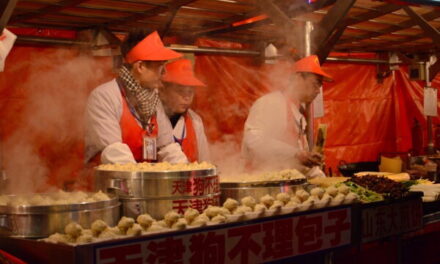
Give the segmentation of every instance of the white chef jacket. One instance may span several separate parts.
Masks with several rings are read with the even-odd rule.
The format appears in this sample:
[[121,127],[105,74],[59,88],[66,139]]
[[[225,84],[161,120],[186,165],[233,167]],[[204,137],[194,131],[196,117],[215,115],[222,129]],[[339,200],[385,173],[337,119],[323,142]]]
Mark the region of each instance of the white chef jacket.
[[17,37],[17,36],[5,28],[4,28],[3,32],[0,36],[0,72],[3,72],[6,59],[12,48]]
[[[299,112],[298,106],[288,101],[280,91],[276,91],[265,95],[256,100],[250,109],[248,117],[245,123],[243,140],[242,145],[242,154],[245,161],[250,168],[256,170],[275,170],[293,168],[302,169],[302,166],[295,157],[299,151],[308,150],[308,146],[305,131],[307,125],[306,120],[303,115]],[[293,117],[293,121],[288,120]],[[319,176],[323,176],[321,171]]]
[[[136,162],[128,146],[122,142],[120,122],[123,109],[122,101],[123,99],[120,89],[115,79],[110,81],[99,86],[93,90],[88,99],[86,111],[85,152],[85,161],[87,162],[102,150],[101,157],[101,163],[121,163]],[[184,163],[188,162],[185,155],[178,144],[174,143],[172,126],[164,111],[163,106],[159,100],[156,113],[158,126],[157,147],[159,148],[158,155],[159,161],[167,161],[173,163]]]
[[[210,162],[210,155],[207,138],[205,133],[204,128],[203,122],[201,118],[197,113],[190,109],[188,111],[189,116],[192,120],[192,122],[197,140],[198,156],[198,161],[200,162],[205,161]],[[183,114],[179,119],[174,128],[173,131],[174,138],[180,140],[186,138],[186,133],[187,129],[185,129],[185,119]]]

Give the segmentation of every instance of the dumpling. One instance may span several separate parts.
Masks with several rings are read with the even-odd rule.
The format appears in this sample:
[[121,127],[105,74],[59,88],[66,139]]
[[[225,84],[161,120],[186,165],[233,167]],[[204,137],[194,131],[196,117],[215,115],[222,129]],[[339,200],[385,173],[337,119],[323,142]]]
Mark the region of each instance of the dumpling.
[[210,206],[206,209],[205,209],[204,213],[210,218],[212,218],[218,215],[221,211],[220,207],[216,206]]
[[221,223],[225,223],[226,221],[226,217],[221,215],[216,215],[218,216],[213,217],[211,220],[212,223],[221,224]]
[[324,189],[318,187],[314,187],[316,188],[313,188],[310,192],[311,195],[319,198],[319,199],[323,196],[325,192]]
[[91,228],[91,229],[94,235],[97,236],[103,231],[108,228],[108,225],[102,220],[96,220],[92,223]]
[[342,185],[338,187],[338,192],[342,194],[347,195],[349,193],[349,189],[346,185]]
[[142,214],[137,217],[137,223],[139,223],[144,230],[147,230],[152,224],[155,220],[148,214]]
[[127,233],[125,233],[129,236],[140,236],[142,233],[142,227],[138,224],[134,223],[131,227],[127,229]]
[[260,202],[266,206],[268,209],[273,204],[275,200],[272,196],[267,194],[267,195],[264,196],[260,198]]
[[81,244],[90,243],[94,241],[94,239],[92,235],[90,234],[83,234],[76,239],[76,243]]
[[252,212],[252,208],[247,206],[241,205],[243,206],[238,206],[236,210],[235,209],[234,214],[244,214],[248,212]]
[[338,190],[337,188],[333,186],[329,186],[326,190],[326,194],[327,192],[330,196],[334,197],[338,194]]
[[135,222],[136,221],[132,218],[127,217],[123,216],[118,223],[117,226],[121,232],[122,234],[126,234],[126,231],[131,227],[132,227]]
[[185,218],[181,218],[177,220],[171,227],[172,229],[181,230],[187,229],[186,228],[188,224],[187,220]]
[[179,214],[174,211],[170,211],[164,215],[164,220],[168,227],[170,227],[180,218],[180,214]]
[[248,207],[253,208],[256,204],[256,203],[255,199],[251,196],[247,196],[241,199],[241,204]]
[[191,208],[190,208],[186,210],[184,214],[184,218],[186,219],[188,223],[190,223],[200,214],[198,210]]
[[231,213],[231,211],[226,208],[222,207],[221,206],[219,214],[224,216],[232,214]]
[[78,224],[74,222],[72,222],[65,226],[65,232],[66,234],[71,236],[71,237],[75,238],[79,237],[82,233],[82,227]]
[[304,190],[299,190],[295,192],[296,197],[297,197],[302,201],[306,201],[310,196],[310,194]]
[[275,200],[272,205],[271,205],[269,209],[273,210],[274,209],[278,209],[284,206],[284,203],[282,201],[276,200]]
[[279,201],[283,202],[285,204],[290,201],[290,197],[291,198],[289,194],[287,193],[280,193],[276,195],[276,199]]
[[238,202],[237,200],[229,198],[227,198],[227,200],[223,203],[223,207],[227,209],[231,212],[232,212],[237,208],[239,203]]
[[258,204],[256,204],[254,208],[254,212],[263,212],[267,209],[265,205],[260,203]]

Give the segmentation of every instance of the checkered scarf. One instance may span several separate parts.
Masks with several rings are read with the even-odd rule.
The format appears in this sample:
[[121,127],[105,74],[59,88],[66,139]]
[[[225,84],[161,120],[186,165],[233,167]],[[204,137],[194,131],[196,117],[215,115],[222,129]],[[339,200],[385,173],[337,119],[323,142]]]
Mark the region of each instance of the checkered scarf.
[[122,66],[119,71],[119,77],[124,85],[125,91],[127,95],[127,100],[129,100],[131,105],[134,106],[138,116],[137,117],[140,121],[144,127],[147,127],[150,119],[156,112],[156,107],[159,101],[159,97],[157,89],[151,89],[143,88],[135,78],[132,75],[128,69],[124,66]]

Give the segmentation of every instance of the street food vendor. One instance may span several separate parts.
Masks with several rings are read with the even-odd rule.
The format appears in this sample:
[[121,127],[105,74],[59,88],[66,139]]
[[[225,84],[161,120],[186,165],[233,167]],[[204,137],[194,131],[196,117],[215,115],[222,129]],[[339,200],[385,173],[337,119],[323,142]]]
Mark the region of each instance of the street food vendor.
[[138,32],[129,34],[121,47],[121,52],[125,60],[123,65],[120,69],[116,78],[94,89],[88,99],[86,113],[85,158],[86,162],[94,161],[98,163],[122,163],[148,161],[167,161],[173,163],[188,162],[178,143],[174,143],[172,127],[165,113],[159,97],[158,90],[162,84],[160,78],[166,61],[183,56],[169,49],[164,46],[157,32],[146,35]]
[[307,168],[314,168],[322,162],[322,155],[309,151],[306,135],[306,119],[301,112],[301,108],[305,104],[311,103],[318,94],[323,81],[332,81],[331,77],[321,69],[317,55],[312,55],[295,62],[289,69],[288,73],[289,77],[289,81],[278,90],[265,95],[256,100],[251,108],[245,124],[242,151],[245,159],[250,168],[255,169],[276,169],[299,168],[303,171],[314,171],[313,175],[308,176],[323,176],[322,171],[316,169],[310,170]]
[[196,87],[205,87],[204,83],[197,79],[193,71],[191,61],[187,59],[179,59],[166,64],[164,75],[162,76],[163,86],[160,90],[160,97],[164,106],[165,111],[173,127],[173,133],[174,141],[181,146],[189,161],[210,161],[207,138],[205,134],[204,127],[201,117],[190,108],[193,101]]

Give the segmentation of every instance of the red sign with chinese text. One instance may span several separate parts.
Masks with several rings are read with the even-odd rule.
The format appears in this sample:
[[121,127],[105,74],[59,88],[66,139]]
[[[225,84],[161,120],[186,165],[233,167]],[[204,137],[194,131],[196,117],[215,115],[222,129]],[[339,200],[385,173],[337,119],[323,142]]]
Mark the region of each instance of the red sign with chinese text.
[[367,242],[377,240],[386,237],[404,233],[422,227],[423,222],[422,219],[423,215],[422,210],[422,204],[421,200],[410,200],[381,206],[368,208],[362,210],[362,242]]
[[236,224],[230,227],[203,231],[196,230],[192,233],[148,240],[148,237],[140,242],[132,243],[125,241],[118,245],[104,246],[96,249],[96,263],[116,263],[121,264],[130,263],[165,263],[170,264],[187,263],[191,264],[196,263],[218,264],[223,263],[259,263],[281,259],[341,246],[351,244],[351,207],[285,218],[271,219],[245,225]]

